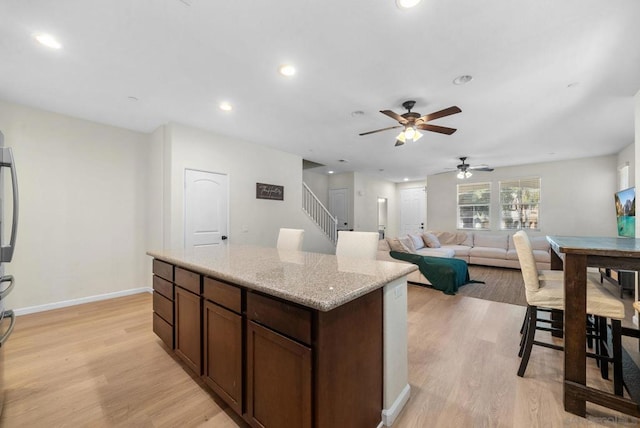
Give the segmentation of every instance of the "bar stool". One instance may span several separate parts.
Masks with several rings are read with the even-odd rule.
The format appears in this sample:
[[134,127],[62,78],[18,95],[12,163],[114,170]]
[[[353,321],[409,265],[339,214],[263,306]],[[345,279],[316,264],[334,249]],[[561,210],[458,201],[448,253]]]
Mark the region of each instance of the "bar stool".
[[378,245],[379,235],[377,232],[365,232],[343,231],[339,231],[336,250],[336,256],[354,257],[372,260],[376,259]]
[[[518,231],[513,237],[520,264],[526,290],[527,309],[519,354],[522,359],[518,372],[518,376],[523,377],[527,367],[533,344],[563,351],[563,346],[535,341],[535,330],[550,331],[557,331],[553,328],[538,326],[538,322],[551,322],[548,320],[538,319],[538,313],[554,310],[564,311],[565,302],[564,295],[564,278],[546,271],[538,272],[529,238],[524,231]],[[612,362],[614,370],[614,393],[621,396],[623,392],[622,372],[621,321],[624,317],[624,306],[622,302],[611,295],[605,290],[601,289],[596,280],[587,280],[587,305],[586,312],[600,318],[596,323],[598,332],[598,344],[596,353],[587,353],[587,355],[600,361],[602,375],[606,379],[608,375],[608,362]],[[612,350],[608,348],[606,318],[610,318],[612,327]]]
[[304,229],[298,229],[280,228],[276,248],[282,250],[302,251],[302,246],[304,234]]

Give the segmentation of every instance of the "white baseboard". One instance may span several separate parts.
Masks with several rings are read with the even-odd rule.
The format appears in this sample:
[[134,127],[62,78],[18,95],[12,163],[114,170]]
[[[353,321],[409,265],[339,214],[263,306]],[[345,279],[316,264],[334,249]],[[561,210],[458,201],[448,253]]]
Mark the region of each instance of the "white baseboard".
[[392,425],[395,421],[406,404],[410,397],[410,386],[408,383],[403,389],[394,402],[390,409],[382,409],[382,423],[388,427]]
[[131,295],[147,292],[152,293],[153,289],[149,287],[139,287],[141,288],[136,288],[98,295],[91,296],[74,299],[41,305],[15,309],[14,312],[17,316],[40,312],[77,305]]

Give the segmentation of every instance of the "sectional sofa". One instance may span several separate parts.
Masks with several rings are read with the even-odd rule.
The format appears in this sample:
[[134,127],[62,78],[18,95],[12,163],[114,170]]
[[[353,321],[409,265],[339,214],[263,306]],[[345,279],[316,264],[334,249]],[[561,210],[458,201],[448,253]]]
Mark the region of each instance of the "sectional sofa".
[[[380,240],[377,255],[378,260],[398,261],[389,255],[390,250],[409,252],[426,256],[441,257],[454,257],[465,261],[470,264],[521,269],[513,240],[512,234],[500,234],[488,232],[456,232],[428,231],[392,239]],[[538,269],[550,269],[551,250],[545,236],[530,236],[536,262]],[[409,276],[408,281],[429,284],[428,280],[417,270]]]

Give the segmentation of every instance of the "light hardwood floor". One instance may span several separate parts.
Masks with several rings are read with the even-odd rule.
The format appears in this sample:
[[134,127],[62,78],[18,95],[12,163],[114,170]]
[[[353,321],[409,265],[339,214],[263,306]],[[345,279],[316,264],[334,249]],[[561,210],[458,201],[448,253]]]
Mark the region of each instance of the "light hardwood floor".
[[[113,427],[246,427],[234,414],[168,352],[151,330],[151,294],[131,296],[20,317],[6,349],[5,362],[6,367],[7,401],[0,425],[4,427]],[[409,369],[412,397],[393,427],[473,427],[638,426],[636,419],[589,405],[589,420],[565,413],[562,408],[562,353],[538,347],[534,348],[525,379],[517,377],[519,330],[524,312],[524,307],[461,296],[448,296],[425,287],[409,286]],[[593,367],[588,377],[593,385],[611,389],[610,382],[601,380]]]

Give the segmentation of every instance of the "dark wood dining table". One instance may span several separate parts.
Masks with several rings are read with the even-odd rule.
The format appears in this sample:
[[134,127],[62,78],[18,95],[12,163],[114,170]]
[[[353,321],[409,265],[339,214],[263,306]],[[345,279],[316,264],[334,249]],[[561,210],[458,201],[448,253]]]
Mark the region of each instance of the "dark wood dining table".
[[602,267],[640,271],[640,239],[604,237],[547,236],[551,249],[551,269],[564,269],[565,289],[564,337],[564,407],[566,411],[582,417],[586,417],[586,402],[590,402],[640,418],[640,409],[635,401],[601,390],[586,386],[586,293],[587,267]]

